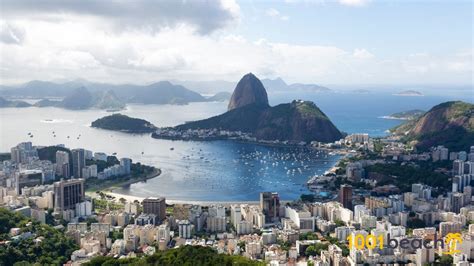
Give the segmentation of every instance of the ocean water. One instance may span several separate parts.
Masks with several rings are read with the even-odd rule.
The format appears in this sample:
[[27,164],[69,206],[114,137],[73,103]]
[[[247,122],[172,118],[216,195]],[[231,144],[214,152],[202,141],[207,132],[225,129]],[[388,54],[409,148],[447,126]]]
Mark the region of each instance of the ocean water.
[[[129,157],[136,161],[162,168],[163,173],[159,177],[119,189],[117,192],[135,196],[163,196],[175,200],[210,201],[257,201],[259,191],[278,191],[284,200],[294,199],[307,192],[304,184],[310,176],[323,173],[335,164],[339,157],[335,155],[284,148],[266,147],[229,141],[199,142],[176,141],[152,139],[148,134],[136,135],[91,128],[91,122],[110,113],[98,110],[73,111],[54,108],[6,108],[0,109],[0,152],[5,152],[18,143],[24,141],[32,141],[34,145],[47,145],[64,144],[71,149],[80,147],[109,154],[116,153],[118,157]],[[326,113],[340,130],[350,133],[366,132],[373,136],[383,136],[387,130],[402,121],[382,119],[381,116],[412,109],[421,109],[426,110],[439,103],[457,98],[448,96],[402,97],[384,93],[374,94],[335,93],[333,94],[270,94],[269,98],[272,105],[296,99],[312,100]],[[145,119],[160,127],[177,125],[189,121],[205,118],[225,112],[227,103],[194,103],[182,106],[170,105],[130,105],[123,113],[130,116]],[[32,138],[28,137],[28,133],[33,134]]]
[[298,93],[290,94],[288,93],[271,95],[270,100],[272,105],[288,102],[295,99],[309,100],[315,102],[318,107],[323,111],[340,130],[349,133],[368,133],[372,136],[383,136],[387,135],[387,130],[398,125],[405,121],[397,120],[384,119],[380,117],[398,112],[419,109],[427,111],[432,107],[443,102],[455,100],[461,100],[474,103],[474,90],[465,90],[458,94],[436,95],[430,95],[418,97],[396,96],[389,92],[374,92],[363,94],[351,92],[325,93],[308,93],[304,94]]

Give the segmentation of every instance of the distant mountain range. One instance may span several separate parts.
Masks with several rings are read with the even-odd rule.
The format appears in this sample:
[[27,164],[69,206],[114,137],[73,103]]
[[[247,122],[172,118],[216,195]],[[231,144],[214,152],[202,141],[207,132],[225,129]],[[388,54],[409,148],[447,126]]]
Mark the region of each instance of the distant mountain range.
[[342,134],[329,119],[314,103],[306,101],[296,100],[290,103],[282,104],[273,107],[269,106],[266,90],[262,82],[254,75],[250,73],[242,78],[238,83],[229,102],[228,111],[223,114],[203,120],[187,123],[174,128],[178,130],[199,129],[218,129],[234,131],[240,131],[252,134],[259,139],[268,140],[314,141],[331,142],[342,138]]
[[[261,81],[264,86],[269,94],[281,92],[316,92],[320,93],[322,92],[327,93],[333,91],[328,88],[314,84],[301,84],[303,83],[288,84],[282,79],[278,77],[274,79],[262,79]],[[179,84],[193,90],[203,93],[210,94],[219,92],[224,91],[231,93],[238,83],[220,80],[214,81],[177,81],[171,81],[176,84]]]
[[[27,107],[32,105],[22,101],[9,101],[5,99],[10,97],[19,98],[44,98],[34,105],[38,107],[46,107],[50,106],[59,107],[70,109],[86,109],[90,108],[111,109],[120,109],[124,108],[126,103],[149,104],[186,104],[191,102],[222,101],[228,100],[230,97],[227,92],[219,93],[214,96],[207,98],[196,92],[190,90],[180,85],[175,85],[167,81],[158,82],[148,85],[118,85],[90,82],[83,80],[79,80],[70,82],[60,83],[37,81],[33,81],[14,87],[0,86],[0,96],[4,100],[0,103],[0,107]],[[52,100],[49,98],[61,99],[63,100]]]
[[406,91],[402,91],[394,94],[396,96],[424,96],[421,92],[413,90],[404,90]]
[[411,143],[420,150],[425,150],[433,146],[442,145],[450,149],[457,151],[464,150],[468,150],[470,146],[474,146],[474,104],[458,101],[450,101],[435,106],[416,120],[412,120],[393,129],[392,131],[394,134],[402,136],[404,140]]
[[32,105],[24,101],[17,100],[13,101],[7,100],[0,96],[0,108],[11,107],[28,107],[32,106],[39,107],[56,107],[75,110],[87,109],[91,108],[108,109],[112,109],[116,110],[125,108],[125,104],[116,97],[113,91],[108,91],[101,93],[98,92],[93,95],[84,87],[80,87],[70,91],[70,94],[65,97],[61,100],[56,100],[44,99],[39,101]]
[[[111,109],[123,109],[127,103],[148,104],[187,104],[193,102],[220,101],[227,101],[230,97],[230,93],[235,86],[235,82],[219,81],[199,81],[195,82],[187,81],[162,81],[147,85],[140,85],[124,84],[120,85],[92,82],[85,80],[79,79],[72,81],[60,83],[36,80],[16,86],[0,86],[0,95],[4,101],[0,103],[0,107],[27,107],[31,105],[23,101],[8,101],[7,98],[26,98],[43,99],[33,105],[39,107],[59,107],[71,109],[86,109],[90,108]],[[313,84],[305,84],[297,83],[289,85],[279,77],[275,79],[263,79],[261,82],[270,93],[287,92],[308,92],[327,93],[332,91],[328,88]],[[199,93],[214,92],[215,96],[205,97]],[[50,98],[61,99],[63,101],[55,100]]]
[[28,107],[32,106],[28,103],[24,101],[13,100],[13,101],[5,99],[6,98],[0,97],[0,108],[13,107],[21,108],[24,107]]
[[296,83],[288,85],[285,81],[280,78],[274,79],[262,79],[262,83],[267,90],[271,93],[276,92],[304,92],[325,93],[329,93],[333,91],[326,87],[314,84],[310,84]]

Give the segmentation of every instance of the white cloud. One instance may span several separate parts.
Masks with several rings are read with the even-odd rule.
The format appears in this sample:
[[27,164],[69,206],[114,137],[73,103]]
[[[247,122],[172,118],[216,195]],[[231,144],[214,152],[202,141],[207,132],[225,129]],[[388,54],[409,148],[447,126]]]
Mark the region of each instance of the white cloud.
[[54,0],[44,1],[39,4],[36,0],[10,0],[2,1],[2,16],[5,19],[15,19],[21,17],[26,17],[45,20],[66,20],[73,16],[89,17],[103,20],[103,22],[114,24],[116,30],[122,30],[132,28],[159,30],[166,27],[173,27],[183,24],[194,27],[199,33],[206,34],[225,27],[237,21],[240,15],[240,9],[237,3],[233,0],[188,1],[184,0],[164,1],[134,0],[135,1],[124,0],[106,1],[84,0],[70,0],[66,1],[58,0]]
[[21,28],[11,24],[4,22],[3,21],[0,25],[0,42],[2,42],[8,44],[19,44],[23,41],[25,33],[24,29]]
[[374,58],[374,55],[365,49],[358,49],[356,48],[353,53],[353,55],[355,58],[364,59]]
[[270,17],[279,19],[285,21],[289,20],[289,16],[284,15],[282,14],[277,10],[273,8],[270,8],[265,11],[265,14]]
[[[85,15],[80,16],[76,14],[57,20],[33,19],[26,17],[10,18],[2,23],[0,50],[1,63],[0,72],[0,84],[27,82],[34,79],[45,80],[85,78],[94,81],[117,83],[148,83],[166,79],[185,80],[238,80],[244,73],[252,72],[262,77],[281,77],[289,82],[354,84],[369,83],[470,83],[472,74],[472,50],[440,55],[419,53],[387,59],[371,53],[370,47],[344,48],[335,46],[311,44],[299,45],[262,39],[250,40],[240,35],[227,33],[218,30],[211,34],[202,34],[196,31],[196,25],[176,22],[173,26],[161,26],[159,31],[144,29],[140,27],[116,31],[101,18]],[[238,10],[238,6],[229,8]]]
[[281,13],[277,10],[273,8],[269,8],[271,9],[266,10],[266,15],[272,17],[278,17],[280,14]]
[[365,6],[370,0],[339,0],[339,3],[343,5],[349,6],[353,6],[357,7],[361,6]]

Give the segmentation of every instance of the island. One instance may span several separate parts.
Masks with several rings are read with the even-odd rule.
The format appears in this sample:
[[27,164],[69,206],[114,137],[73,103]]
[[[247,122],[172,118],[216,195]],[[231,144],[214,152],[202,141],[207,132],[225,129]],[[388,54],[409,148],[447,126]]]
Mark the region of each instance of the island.
[[227,92],[219,92],[214,95],[208,98],[207,97],[207,101],[212,102],[224,102],[229,100],[231,96],[231,93]]
[[406,91],[402,91],[394,94],[392,95],[399,96],[424,96],[421,92],[413,90],[404,90]]
[[190,122],[171,128],[161,128],[151,135],[155,138],[193,140],[233,139],[263,143],[263,142],[296,144],[309,143],[313,141],[324,142],[331,142],[341,139],[343,135],[330,120],[312,101],[295,100],[290,103],[279,104],[273,107],[269,105],[267,93],[261,81],[254,74],[248,73],[238,83],[228,104],[228,111],[223,114],[199,121]]
[[383,116],[381,117],[385,119],[402,120],[414,120],[422,116],[425,112],[425,111],[417,109],[412,110],[400,112],[398,112],[387,116]]
[[148,133],[154,132],[156,130],[156,126],[146,120],[135,118],[120,114],[112,114],[114,115],[107,116],[96,120],[91,123],[91,127],[109,130],[119,131],[129,133],[135,133],[139,134]]
[[2,97],[0,97],[0,108],[7,108],[12,107],[19,108],[28,107],[32,106],[28,103],[23,101],[14,101],[8,100]]
[[354,93],[359,94],[367,94],[371,93],[371,91],[366,89],[356,89],[351,91]]

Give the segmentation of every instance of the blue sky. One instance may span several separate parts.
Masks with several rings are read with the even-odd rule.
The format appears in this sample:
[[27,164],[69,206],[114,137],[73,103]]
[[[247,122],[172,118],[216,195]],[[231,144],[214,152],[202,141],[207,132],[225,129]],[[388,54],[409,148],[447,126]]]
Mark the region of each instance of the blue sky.
[[[473,27],[473,9],[472,1],[377,1],[369,2],[361,6],[350,6],[342,5],[336,2],[316,3],[287,3],[283,1],[240,1],[240,6],[243,14],[242,24],[237,28],[237,33],[252,39],[264,38],[276,42],[284,42],[305,45],[317,44],[335,46],[346,49],[352,49],[356,47],[363,47],[380,55],[387,56],[398,56],[410,53],[449,53],[456,50],[472,49]],[[288,19],[283,20],[278,17],[269,17],[266,12],[271,9],[275,9]]]
[[0,83],[9,84],[25,82],[33,79],[48,80],[69,80],[79,78],[102,82],[125,83],[148,83],[160,80],[238,80],[244,73],[253,72],[263,79],[280,77],[289,82],[351,85],[366,84],[473,85],[473,1],[406,1],[338,0],[237,1],[231,0],[189,1],[165,1],[151,2],[146,0],[103,2],[73,0],[69,1],[51,0],[40,4],[32,0],[3,0],[0,9]]

